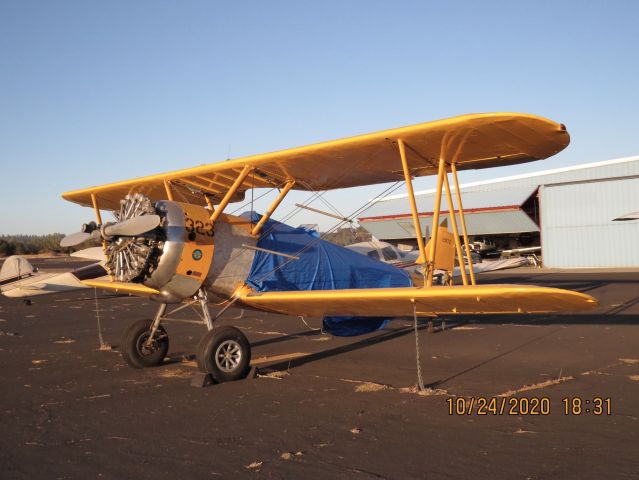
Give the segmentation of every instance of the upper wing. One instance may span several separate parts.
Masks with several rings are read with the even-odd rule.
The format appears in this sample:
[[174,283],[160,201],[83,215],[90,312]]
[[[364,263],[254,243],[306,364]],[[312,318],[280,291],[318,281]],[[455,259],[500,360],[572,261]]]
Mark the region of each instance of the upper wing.
[[523,313],[544,313],[564,311],[578,311],[596,308],[598,304],[597,300],[589,295],[561,289],[535,286],[515,285],[477,285],[428,288],[414,287],[369,289],[297,291],[260,293],[244,292],[239,299],[248,306],[291,315],[322,316],[361,316],[382,317],[413,316],[415,304],[417,315],[458,314]]
[[295,180],[295,188],[303,190],[325,190],[404,180],[397,144],[399,138],[406,143],[408,162],[413,176],[436,175],[439,157],[455,163],[459,170],[483,168],[521,163],[546,158],[560,151],[569,144],[569,135],[563,125],[541,117],[517,113],[486,113],[467,115],[269,153],[252,156],[63,193],[63,198],[87,206],[92,205],[91,194],[96,196],[100,209],[117,209],[121,198],[130,193],[142,193],[154,200],[167,198],[164,182],[169,182],[176,200],[203,204],[203,193],[217,200],[225,194],[244,166],[249,165],[255,168],[254,173],[245,180],[234,200],[241,200],[245,191],[253,187],[280,186],[284,181]]

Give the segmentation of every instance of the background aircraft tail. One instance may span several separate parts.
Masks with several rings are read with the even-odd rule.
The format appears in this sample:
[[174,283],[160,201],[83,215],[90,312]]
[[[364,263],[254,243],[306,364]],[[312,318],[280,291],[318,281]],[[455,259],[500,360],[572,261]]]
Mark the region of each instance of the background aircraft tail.
[[[67,292],[87,288],[81,281],[84,280],[104,277],[108,275],[101,263],[95,263],[65,272],[39,272],[24,258],[17,255],[7,258],[0,270],[0,293],[6,297],[17,298],[23,298],[62,292]],[[75,256],[92,259],[100,259],[100,253],[91,249],[84,251],[77,252]]]
[[37,270],[32,266],[28,260],[23,257],[15,255],[7,258],[0,269],[0,285],[3,285],[34,275]]

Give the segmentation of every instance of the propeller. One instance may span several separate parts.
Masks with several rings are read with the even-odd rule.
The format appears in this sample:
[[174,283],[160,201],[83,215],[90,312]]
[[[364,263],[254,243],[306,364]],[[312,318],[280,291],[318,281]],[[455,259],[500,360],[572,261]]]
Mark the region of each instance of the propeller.
[[91,238],[96,239],[103,238],[109,241],[112,237],[127,236],[136,236],[141,235],[156,228],[161,223],[161,218],[157,215],[140,215],[124,221],[115,223],[110,223],[100,226],[93,222],[83,225],[81,232],[77,232],[66,236],[60,242],[60,247],[69,247],[77,245]]
[[115,236],[138,236],[156,228],[161,223],[161,218],[157,215],[142,215],[113,224],[107,224],[102,227],[102,234],[105,239]]
[[619,217],[612,220],[614,221],[624,221],[635,220],[639,219],[639,212],[635,212],[633,213],[629,213]]
[[95,230],[94,232],[90,233],[82,232],[78,232],[65,236],[60,242],[60,247],[71,247],[82,243],[87,240],[91,238],[99,239],[99,230]]

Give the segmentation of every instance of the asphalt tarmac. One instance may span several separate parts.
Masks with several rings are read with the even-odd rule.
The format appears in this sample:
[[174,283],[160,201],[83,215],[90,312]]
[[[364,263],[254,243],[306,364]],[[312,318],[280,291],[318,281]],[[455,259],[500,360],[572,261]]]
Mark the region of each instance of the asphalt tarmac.
[[[419,348],[422,377],[430,390],[418,393],[415,338],[412,319],[396,319],[384,330],[357,338],[333,338],[318,331],[321,321],[247,311],[228,310],[218,324],[239,326],[249,338],[260,375],[253,379],[199,388],[189,385],[196,370],[192,355],[205,329],[202,325],[173,322],[165,324],[170,336],[170,358],[160,367],[137,371],[125,365],[117,349],[122,331],[135,319],[151,317],[156,306],[145,299],[110,295],[92,290],[34,298],[32,305],[0,296],[0,475],[1,479],[68,478],[148,479],[171,478],[357,478],[366,479],[497,478],[501,479],[639,478],[639,272],[555,272],[522,269],[482,275],[482,281],[494,283],[531,283],[584,291],[600,299],[600,308],[587,314],[466,317],[450,317],[436,323],[436,333],[428,333],[425,322],[419,325]],[[73,261],[35,261],[43,270],[73,266]],[[97,312],[103,341],[112,348],[99,350]],[[195,319],[195,313],[181,316]]]

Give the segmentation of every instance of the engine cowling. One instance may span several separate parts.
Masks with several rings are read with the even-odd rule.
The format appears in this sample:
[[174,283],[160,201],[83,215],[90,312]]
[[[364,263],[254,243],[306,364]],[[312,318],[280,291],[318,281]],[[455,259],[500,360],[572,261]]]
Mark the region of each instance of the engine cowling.
[[195,205],[166,200],[159,201],[154,204],[143,194],[129,195],[122,200],[120,211],[115,213],[119,222],[141,215],[159,215],[162,219],[159,227],[142,235],[134,237],[120,237],[107,242],[106,253],[108,259],[106,265],[107,271],[118,281],[142,283],[161,292],[160,297],[155,299],[167,303],[176,303],[195,294],[207,278],[214,257],[214,229],[209,219],[210,214],[205,208]]

